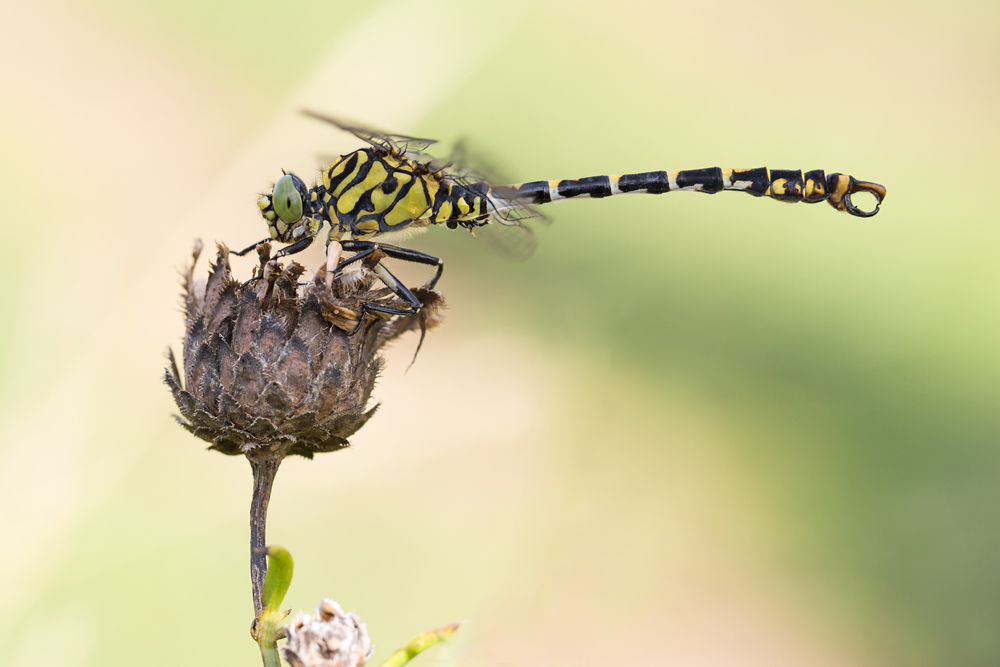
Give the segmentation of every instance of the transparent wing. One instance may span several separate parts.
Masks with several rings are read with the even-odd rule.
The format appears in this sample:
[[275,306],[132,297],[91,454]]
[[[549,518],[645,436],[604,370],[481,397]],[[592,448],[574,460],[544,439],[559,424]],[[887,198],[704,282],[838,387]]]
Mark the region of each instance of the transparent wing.
[[[521,221],[533,218],[548,223],[549,219],[523,200],[519,199],[515,190],[490,184],[510,182],[500,176],[500,171],[480,155],[470,151],[464,141],[457,142],[448,158],[439,158],[426,153],[425,149],[438,142],[431,140],[380,132],[361,125],[303,109],[302,114],[328,123],[353,134],[370,145],[389,151],[422,165],[430,172],[439,173],[441,177],[486,197],[490,205],[490,220],[478,224],[474,231],[487,245],[510,258],[520,260],[531,256],[538,244],[534,232]],[[325,163],[333,163],[337,159],[332,156],[321,156]]]
[[340,129],[351,133],[360,139],[371,145],[424,163],[424,158],[431,159],[423,151],[437,142],[433,140],[381,132],[359,124],[339,119],[309,110],[301,110],[304,115],[332,124]]
[[[544,222],[549,222],[548,218],[517,196],[515,191],[497,184],[511,182],[496,165],[485,158],[480,153],[469,150],[467,142],[461,139],[455,145],[450,156],[446,159],[434,162],[429,165],[433,170],[442,172],[443,176],[463,186],[486,196],[491,205],[491,216],[495,222],[505,226],[522,227],[520,221],[535,217]],[[512,234],[523,234],[523,232],[512,232]]]
[[550,219],[523,200],[518,198],[516,192],[500,185],[492,189],[489,195],[489,200],[493,209],[491,213],[493,218],[501,225],[519,226],[524,219],[537,218],[540,222],[549,223]]
[[537,239],[530,228],[520,223],[513,224],[490,224],[476,229],[475,234],[483,240],[490,248],[511,259],[518,260],[525,260],[533,254],[537,245]]

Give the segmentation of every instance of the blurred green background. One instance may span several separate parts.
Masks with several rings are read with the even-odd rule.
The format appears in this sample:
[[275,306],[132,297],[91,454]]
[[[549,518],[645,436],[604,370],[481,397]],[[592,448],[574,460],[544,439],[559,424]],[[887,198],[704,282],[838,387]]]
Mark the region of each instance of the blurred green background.
[[884,183],[890,190],[881,214],[864,221],[819,205],[789,205],[737,195],[630,197],[552,205],[534,258],[511,264],[465,234],[433,229],[413,246],[444,256],[449,316],[405,374],[416,339],[396,343],[377,393],[383,409],[344,452],[284,463],[275,487],[268,536],[297,559],[288,606],[309,610],[325,595],[362,615],[383,658],[417,632],[458,619],[468,621],[451,645],[419,658],[424,665],[1000,665],[1000,242],[994,163],[1000,143],[1000,5],[994,2],[678,3],[648,0],[588,1],[285,3],[93,0],[20,3],[0,2],[0,188],[7,253],[0,267],[0,664],[21,666],[260,664],[251,639],[247,543],[248,463],[209,452],[172,421],[170,396],[161,382],[164,347],[180,348],[178,273],[196,236],[241,247],[264,235],[254,198],[286,167],[310,179],[322,156],[357,148],[351,138],[296,115],[305,106],[448,142],[464,137],[518,181],[715,165],[826,169]]

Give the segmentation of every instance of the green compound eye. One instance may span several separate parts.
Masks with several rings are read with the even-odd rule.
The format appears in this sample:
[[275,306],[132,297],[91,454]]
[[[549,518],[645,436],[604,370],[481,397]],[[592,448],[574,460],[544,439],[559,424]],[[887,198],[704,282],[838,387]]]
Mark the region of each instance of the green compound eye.
[[303,203],[301,195],[297,190],[291,174],[285,174],[277,181],[273,189],[272,202],[274,210],[283,221],[289,224],[296,223],[303,215]]

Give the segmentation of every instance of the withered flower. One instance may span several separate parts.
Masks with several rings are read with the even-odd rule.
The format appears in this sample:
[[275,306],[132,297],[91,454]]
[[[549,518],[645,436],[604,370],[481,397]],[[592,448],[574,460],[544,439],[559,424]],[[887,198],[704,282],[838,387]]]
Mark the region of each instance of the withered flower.
[[324,598],[310,616],[300,611],[285,629],[288,642],[281,649],[286,661],[293,667],[363,667],[374,651],[366,627],[353,612],[346,614],[335,601]]
[[293,261],[286,265],[271,259],[268,243],[258,249],[260,264],[256,279],[241,283],[232,276],[228,249],[221,245],[202,290],[195,284],[194,268],[202,249],[199,241],[182,281],[186,321],[182,369],[170,352],[166,378],[180,412],[179,423],[195,435],[211,443],[209,448],[228,455],[246,455],[254,474],[254,494],[251,509],[251,572],[255,610],[259,612],[266,560],[255,552],[263,548],[267,505],[274,476],[283,457],[294,454],[310,458],[316,453],[335,451],[348,446],[348,439],[369,420],[379,406],[367,407],[383,359],[377,354],[382,346],[408,330],[419,329],[422,333],[440,323],[443,300],[439,292],[425,289],[412,290],[423,306],[415,316],[389,316],[369,311],[359,323],[365,302],[393,305],[394,296],[378,282],[373,267],[381,259],[376,252],[354,267],[329,276],[322,267],[312,280],[300,283],[306,268]]

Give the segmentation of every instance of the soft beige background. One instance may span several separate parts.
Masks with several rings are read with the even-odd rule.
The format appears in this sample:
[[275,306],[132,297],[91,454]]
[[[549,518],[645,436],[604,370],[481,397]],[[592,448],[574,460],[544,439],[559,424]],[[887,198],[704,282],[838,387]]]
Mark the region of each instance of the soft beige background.
[[177,274],[196,236],[242,246],[264,235],[253,200],[285,167],[311,179],[321,155],[352,150],[352,138],[295,115],[306,106],[448,141],[463,136],[518,180],[717,165],[824,168],[887,184],[884,212],[870,221],[851,218],[824,206],[787,206],[737,195],[638,197],[556,204],[531,261],[509,264],[463,234],[436,229],[414,245],[445,257],[450,316],[405,375],[415,339],[396,344],[377,394],[384,408],[346,452],[285,463],[275,487],[269,537],[292,551],[298,568],[287,603],[310,610],[324,594],[361,613],[379,646],[378,660],[418,631],[455,620],[468,621],[451,646],[420,658],[420,665],[519,666],[638,664],[742,666],[994,665],[1000,663],[1000,248],[995,158],[1000,142],[1000,7],[994,2],[687,2],[425,1],[256,3],[0,0],[0,222],[6,243],[0,281],[0,664],[13,665],[255,665],[246,547],[250,474],[246,462],[212,453],[173,423],[161,356],[181,335]]

